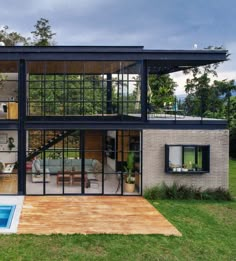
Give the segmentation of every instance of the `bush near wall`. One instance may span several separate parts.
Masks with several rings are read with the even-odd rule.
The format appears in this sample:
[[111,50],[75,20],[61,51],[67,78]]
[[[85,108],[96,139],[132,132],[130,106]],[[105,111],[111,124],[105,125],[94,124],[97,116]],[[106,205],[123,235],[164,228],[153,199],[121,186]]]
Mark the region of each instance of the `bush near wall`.
[[146,189],[144,192],[144,196],[145,198],[150,200],[163,199],[172,199],[177,200],[181,199],[186,200],[186,199],[207,200],[219,200],[230,201],[233,199],[229,191],[222,188],[212,189],[201,190],[201,188],[197,188],[190,186],[191,187],[184,185],[179,185],[175,183],[172,184],[174,185],[169,186],[164,183],[161,185],[157,185],[151,188]]

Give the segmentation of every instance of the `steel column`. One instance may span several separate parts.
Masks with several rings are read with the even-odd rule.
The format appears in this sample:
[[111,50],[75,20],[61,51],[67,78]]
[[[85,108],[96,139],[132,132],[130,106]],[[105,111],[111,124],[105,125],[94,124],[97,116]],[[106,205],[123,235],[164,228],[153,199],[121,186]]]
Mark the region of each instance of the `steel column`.
[[26,92],[27,94],[26,85],[26,65],[25,60],[20,60],[19,62],[18,79],[18,108],[19,114],[18,118],[19,122],[18,135],[18,194],[23,195],[25,194],[26,190],[26,185],[25,183],[26,177],[26,132],[25,134],[24,124],[26,117]]
[[148,78],[147,61],[145,60],[143,61],[142,62],[141,80],[141,117],[142,121],[146,122],[147,120],[147,92]]

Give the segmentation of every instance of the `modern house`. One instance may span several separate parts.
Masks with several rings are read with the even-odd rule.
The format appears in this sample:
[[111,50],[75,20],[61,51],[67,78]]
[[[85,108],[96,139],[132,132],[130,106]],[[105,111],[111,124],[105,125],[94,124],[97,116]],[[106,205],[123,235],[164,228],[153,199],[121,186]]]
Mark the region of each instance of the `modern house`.
[[[97,46],[91,47],[77,46],[27,47],[15,46],[17,47],[0,47],[0,194],[39,195],[64,195],[68,194],[79,195],[142,195],[145,188],[164,182],[168,184],[175,182],[203,188],[228,188],[228,133],[226,120],[205,118],[201,115],[194,117],[174,108],[160,108],[154,114],[148,107],[148,79],[151,74],[161,75],[226,60],[226,50],[146,50],[140,46],[127,47]],[[134,184],[132,189],[126,187],[127,179]]]

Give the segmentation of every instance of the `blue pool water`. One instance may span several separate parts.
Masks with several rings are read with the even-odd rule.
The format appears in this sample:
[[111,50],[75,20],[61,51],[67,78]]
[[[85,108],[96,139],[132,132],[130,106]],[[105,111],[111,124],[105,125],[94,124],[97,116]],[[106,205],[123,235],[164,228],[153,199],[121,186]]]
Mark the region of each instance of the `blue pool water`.
[[11,206],[5,205],[0,205],[0,228],[10,228],[11,224],[15,209],[16,206],[15,205]]

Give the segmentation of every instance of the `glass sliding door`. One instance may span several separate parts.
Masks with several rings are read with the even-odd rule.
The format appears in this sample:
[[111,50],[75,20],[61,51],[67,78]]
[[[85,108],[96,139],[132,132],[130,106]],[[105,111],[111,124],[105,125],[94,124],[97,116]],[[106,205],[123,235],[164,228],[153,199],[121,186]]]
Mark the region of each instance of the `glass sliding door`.
[[105,143],[104,164],[104,194],[109,195],[121,195],[121,173],[117,167],[118,160],[117,147],[117,131],[109,130],[106,133],[105,139]]
[[104,131],[100,130],[87,130],[89,131],[84,131],[84,170],[83,168],[84,174],[85,190],[85,194],[102,194],[103,192],[103,149]]
[[127,130],[121,131],[121,130],[117,132],[117,169],[121,174],[121,193],[124,195],[137,195],[141,194],[141,178],[142,174],[141,161],[141,132],[134,130]]
[[44,143],[44,135],[43,131],[37,130],[31,130],[26,132],[26,164],[25,168],[26,172],[26,194],[32,195],[43,195],[44,194],[43,179],[44,181],[43,168],[43,157],[44,159],[43,153],[39,151],[39,153],[32,155],[32,154],[40,148]]
[[[61,183],[63,184],[64,190],[64,194],[81,194],[83,190],[82,177],[83,179],[82,173],[82,169],[81,146],[81,131],[77,130],[71,130],[69,135],[63,140],[63,152],[64,150],[63,157],[62,172],[58,175],[57,179],[61,179]],[[63,177],[64,179],[64,185],[63,182]]]
[[[81,194],[92,195],[141,195],[141,132],[134,130],[79,130],[75,129],[69,130],[55,130],[29,130],[26,137],[27,143],[26,160],[26,194],[47,195]],[[131,190],[127,190],[127,183],[134,188]]]

